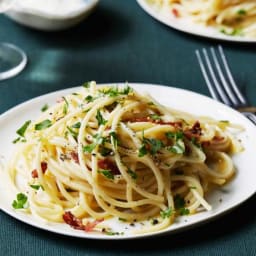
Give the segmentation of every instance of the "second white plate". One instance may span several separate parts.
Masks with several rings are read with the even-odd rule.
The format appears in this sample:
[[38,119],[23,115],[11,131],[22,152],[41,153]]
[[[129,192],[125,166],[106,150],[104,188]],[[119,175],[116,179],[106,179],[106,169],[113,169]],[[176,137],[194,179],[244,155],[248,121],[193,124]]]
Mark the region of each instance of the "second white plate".
[[192,21],[188,19],[180,18],[178,19],[173,16],[170,14],[156,10],[153,6],[149,5],[146,0],[137,0],[138,4],[142,7],[143,10],[156,19],[161,22],[168,26],[183,32],[209,38],[227,41],[239,42],[254,43],[256,42],[256,39],[252,38],[247,38],[239,36],[232,36],[226,35],[213,28],[209,27],[206,27],[202,25],[191,22]]

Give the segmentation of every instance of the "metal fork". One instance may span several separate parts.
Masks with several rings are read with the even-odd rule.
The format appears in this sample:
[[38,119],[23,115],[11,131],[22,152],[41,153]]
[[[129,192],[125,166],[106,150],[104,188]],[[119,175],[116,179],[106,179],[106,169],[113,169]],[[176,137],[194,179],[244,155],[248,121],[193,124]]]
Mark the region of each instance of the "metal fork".
[[197,50],[195,51],[202,73],[211,95],[214,99],[219,101],[239,111],[256,125],[256,107],[250,106],[247,99],[243,96],[234,80],[222,47],[218,46],[217,54],[213,47],[210,48],[210,52],[209,54],[205,48],[201,51]]

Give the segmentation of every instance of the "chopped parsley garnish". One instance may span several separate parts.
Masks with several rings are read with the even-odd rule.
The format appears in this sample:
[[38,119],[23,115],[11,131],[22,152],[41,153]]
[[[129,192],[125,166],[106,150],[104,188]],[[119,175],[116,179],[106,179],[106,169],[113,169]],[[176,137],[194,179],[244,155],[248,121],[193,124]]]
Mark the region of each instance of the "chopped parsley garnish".
[[74,131],[71,127],[67,126],[67,129],[71,135],[72,135],[75,140],[77,140],[78,134],[78,132]]
[[15,209],[24,209],[28,207],[27,203],[27,199],[28,199],[26,195],[22,193],[19,193],[18,195],[17,193],[16,200],[13,201],[12,206]]
[[44,112],[49,108],[48,104],[45,104],[41,109],[42,112]]
[[25,122],[16,132],[16,133],[22,137],[24,137],[26,131],[31,122],[31,120],[29,120]]
[[168,139],[174,139],[176,141],[180,139],[183,139],[184,137],[184,133],[182,131],[178,131],[176,132],[168,132],[165,134]]
[[89,103],[94,101],[95,99],[93,96],[89,95],[87,97],[86,95],[85,101],[87,101]]
[[97,145],[96,143],[93,143],[89,144],[85,146],[83,146],[83,152],[87,152],[90,153],[94,150]]
[[138,156],[141,157],[142,157],[148,153],[146,152],[148,152],[146,147],[144,144],[140,147]]
[[189,209],[185,208],[185,202],[184,198],[182,198],[178,193],[176,196],[175,194],[174,201],[175,209],[178,210],[179,214],[182,215],[188,215],[190,213]]
[[68,111],[69,104],[66,98],[64,97],[62,97],[65,102],[63,108],[63,114],[65,114],[66,115]]
[[161,120],[161,117],[160,116],[156,114],[152,114],[151,116],[150,114],[150,118],[153,120]]
[[98,122],[99,127],[101,125],[105,125],[107,122],[108,121],[104,119],[100,111],[98,109],[97,111],[96,118]]
[[174,200],[174,204],[176,209],[179,209],[184,207],[185,206],[185,202],[184,198],[182,198],[178,193],[176,196],[175,194]]
[[237,36],[237,35],[241,36],[243,35],[243,31],[240,29],[235,29],[237,28],[229,30],[228,30],[224,28],[223,28],[219,31],[222,33],[226,35],[233,36]]
[[36,190],[39,190],[41,188],[43,191],[44,189],[42,185],[30,185],[30,187]]
[[178,140],[177,140],[175,144],[173,146],[169,148],[169,151],[173,152],[171,153],[179,154],[183,154],[185,151],[185,146],[184,142],[180,139]]
[[171,218],[170,217],[172,214],[173,213],[172,208],[167,208],[167,209],[160,212],[160,214],[163,219],[167,218]]
[[104,144],[106,140],[107,139],[103,137],[99,134],[95,134],[97,135],[94,135],[94,140],[95,138],[94,142],[85,146],[83,146],[83,151],[89,153],[90,153],[95,149],[97,145],[104,145]]
[[70,127],[75,128],[80,128],[81,126],[81,122],[78,122],[74,124]]
[[181,208],[179,211],[181,216],[182,215],[186,215],[190,214],[190,213],[189,209],[185,208]]
[[47,128],[51,126],[52,124],[52,122],[48,119],[45,120],[41,122],[36,124],[35,125],[35,130],[42,130]]
[[105,95],[107,95],[111,97],[115,97],[121,95],[127,95],[133,91],[134,90],[130,87],[128,86],[124,87],[126,88],[120,89],[117,87],[113,87],[107,88],[100,90],[100,94],[101,93]]
[[154,155],[159,152],[160,149],[164,147],[164,145],[162,141],[154,138],[145,138],[143,132],[142,146],[140,147],[138,156],[141,157],[149,153],[152,155]]
[[113,180],[114,178],[114,174],[109,170],[101,169],[97,171],[101,174],[102,174],[107,178]]
[[237,12],[238,15],[242,15],[242,16],[247,14],[247,11],[244,9],[239,9]]
[[183,141],[184,135],[185,134],[181,131],[176,131],[178,132],[168,132],[165,134],[168,139],[174,140],[174,142],[173,146],[169,147],[169,151],[176,154],[183,154],[185,151],[185,145]]
[[110,136],[115,149],[117,148],[118,142],[118,138],[116,132],[113,131],[109,133]]
[[82,87],[87,88],[89,88],[91,83],[92,82],[84,82],[82,85]]
[[127,173],[130,175],[133,180],[136,180],[138,176],[137,176],[136,172],[135,172],[130,169],[128,169]]

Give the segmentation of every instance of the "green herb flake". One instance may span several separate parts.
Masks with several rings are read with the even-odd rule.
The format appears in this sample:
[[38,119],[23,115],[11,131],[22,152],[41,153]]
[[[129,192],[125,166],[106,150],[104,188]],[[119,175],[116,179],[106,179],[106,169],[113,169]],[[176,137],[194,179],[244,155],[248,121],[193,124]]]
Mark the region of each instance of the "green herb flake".
[[91,82],[84,82],[82,85],[82,87],[86,88],[90,88],[90,86]]
[[74,124],[70,127],[75,128],[80,128],[81,126],[81,122],[78,122]]
[[138,177],[136,173],[137,172],[135,172],[130,169],[128,169],[127,173],[130,175],[133,180],[136,180]]
[[72,135],[74,139],[77,139],[78,135],[78,132],[74,131],[71,127],[67,126],[67,128],[68,132]]
[[242,36],[243,34],[243,33],[242,29],[235,29],[237,28],[229,30],[228,30],[224,28],[223,28],[219,31],[222,33],[226,35],[233,36]]
[[181,216],[185,215],[189,215],[190,214],[190,210],[186,208],[181,208],[179,211],[180,215],[183,215]]
[[179,209],[184,207],[185,206],[185,202],[184,198],[182,198],[178,193],[176,196],[175,194],[174,201],[175,209]]
[[168,218],[170,218],[172,214],[173,213],[172,208],[168,207],[170,208],[167,208],[167,209],[160,212],[160,214],[163,219]]
[[175,209],[177,209],[180,215],[188,215],[190,213],[189,209],[185,208],[185,202],[184,198],[181,197],[181,196],[177,194],[174,198],[174,201]]
[[25,122],[16,132],[16,133],[22,137],[24,137],[26,131],[31,122],[31,120],[29,120]]
[[68,111],[69,105],[69,104],[66,98],[64,97],[62,97],[65,103],[64,102],[63,110],[63,114],[65,114],[66,115]]
[[166,138],[170,139],[174,139],[175,141],[180,140],[182,140],[184,137],[184,133],[182,131],[178,131],[176,132],[168,132],[164,135],[166,135]]
[[21,140],[21,137],[19,137],[15,139],[11,142],[14,144],[15,144]]
[[125,222],[128,221],[124,218],[119,217],[118,220],[122,222]]
[[85,146],[83,146],[83,152],[92,153],[92,152],[95,148],[97,145],[98,144],[92,143],[90,144],[89,144]]
[[114,180],[114,174],[109,170],[103,169],[101,169],[97,171],[101,174],[102,174],[108,179]]
[[121,95],[127,95],[134,91],[133,90],[131,87],[127,86],[125,88],[121,89],[120,90],[117,86],[115,87],[106,88],[101,90],[100,89],[100,93],[105,94],[103,95],[107,95],[111,97],[115,97]]
[[52,124],[52,122],[48,119],[45,120],[41,122],[36,124],[35,125],[35,130],[42,130],[47,128],[51,126]]
[[101,125],[105,125],[107,122],[108,121],[104,119],[100,111],[98,109],[97,111],[96,118],[98,122],[99,127]]
[[116,149],[118,144],[118,140],[117,133],[113,131],[109,133],[110,136],[115,149]]
[[43,191],[44,189],[42,185],[32,185],[31,183],[30,187],[36,190],[39,190],[41,188]]
[[86,96],[84,100],[88,102],[89,103],[94,101],[95,99],[93,96],[89,95],[87,96]]
[[15,209],[24,209],[28,207],[27,202],[28,199],[26,195],[22,193],[19,193],[18,195],[17,193],[16,200],[13,201],[12,206]]
[[91,153],[96,147],[98,145],[104,145],[104,144],[106,140],[107,139],[103,137],[99,134],[96,134],[92,137],[94,137],[94,142],[85,146],[83,146],[83,152]]
[[138,156],[141,157],[142,157],[147,154],[148,151],[147,150],[145,145],[144,144],[139,148],[139,152]]
[[179,139],[180,140],[177,140],[175,144],[171,147],[170,146],[169,151],[173,152],[171,153],[179,154],[183,154],[185,151],[185,145],[183,141]]
[[152,114],[151,116],[150,114],[150,118],[153,120],[157,120],[155,121],[160,120],[161,120],[161,117],[160,116],[156,114]]
[[237,12],[237,14],[243,16],[247,14],[247,11],[244,9],[239,9]]
[[48,110],[49,107],[48,104],[46,104],[41,108],[41,112],[46,112],[44,111]]

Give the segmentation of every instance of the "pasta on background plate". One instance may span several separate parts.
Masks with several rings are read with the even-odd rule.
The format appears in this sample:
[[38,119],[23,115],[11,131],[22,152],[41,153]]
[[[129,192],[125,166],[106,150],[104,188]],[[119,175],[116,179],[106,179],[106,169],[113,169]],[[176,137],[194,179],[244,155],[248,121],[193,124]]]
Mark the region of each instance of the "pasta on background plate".
[[206,26],[215,28],[222,33],[233,36],[238,36],[250,38],[256,38],[256,0],[148,0],[149,4],[153,4],[158,6],[158,8],[163,8],[167,9],[170,14],[177,18],[190,18],[194,22],[199,24],[203,24]]
[[139,233],[153,232],[169,227],[178,216],[194,214],[200,211],[213,209],[204,196],[217,186],[222,186],[234,176],[235,170],[231,155],[241,151],[242,147],[232,134],[232,131],[241,129],[225,120],[217,121],[207,117],[198,117],[163,106],[148,95],[140,94],[128,85],[124,86],[97,86],[95,82],[84,83],[80,91],[63,97],[52,107],[44,106],[42,115],[35,121],[28,120],[17,130],[18,138],[14,141],[16,149],[8,165],[8,172],[18,195],[11,205],[19,211],[23,211],[36,217],[51,222],[66,223],[77,230],[111,233],[116,231],[104,222],[114,217],[121,222],[133,223],[140,221],[148,222],[135,231]]

